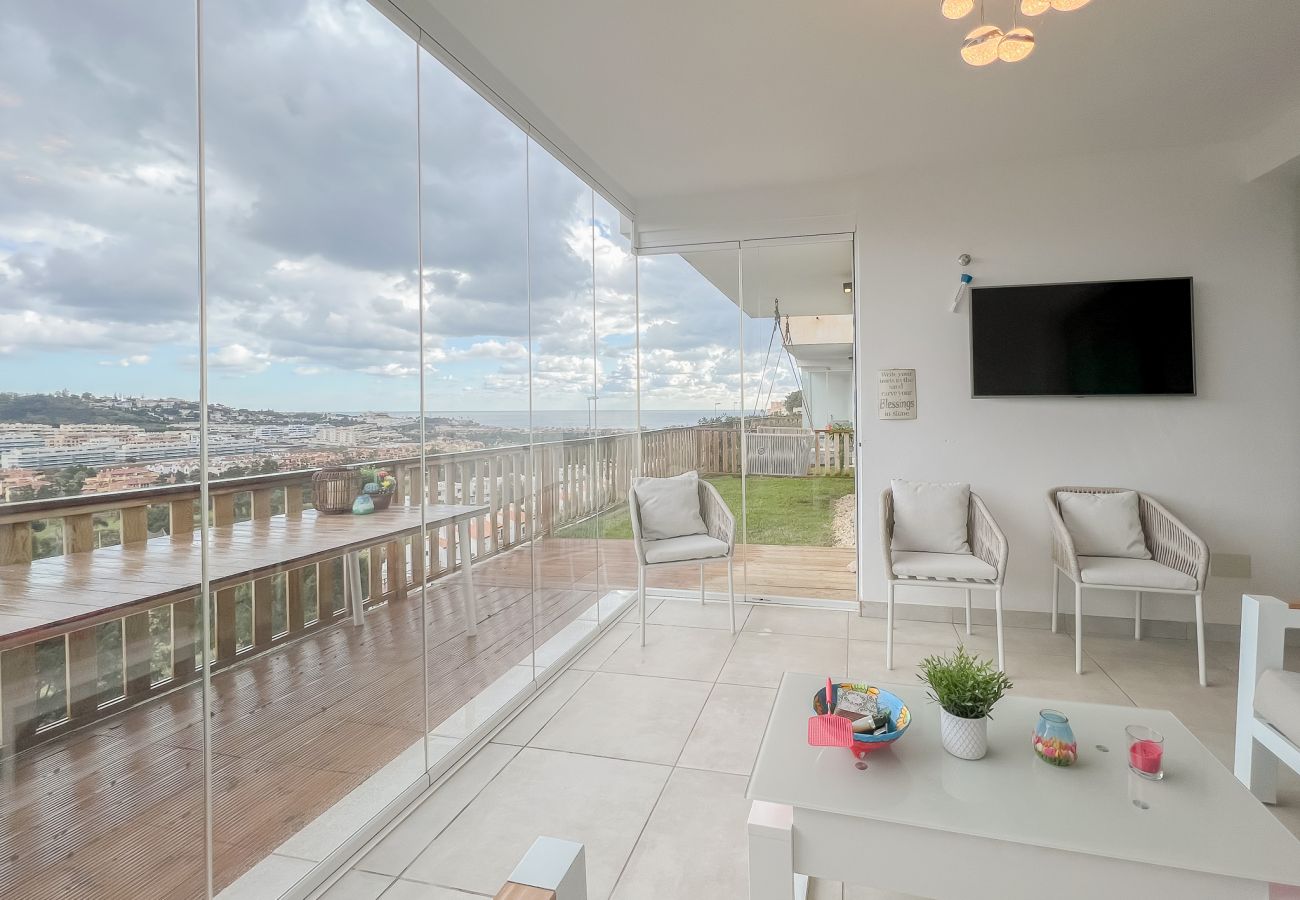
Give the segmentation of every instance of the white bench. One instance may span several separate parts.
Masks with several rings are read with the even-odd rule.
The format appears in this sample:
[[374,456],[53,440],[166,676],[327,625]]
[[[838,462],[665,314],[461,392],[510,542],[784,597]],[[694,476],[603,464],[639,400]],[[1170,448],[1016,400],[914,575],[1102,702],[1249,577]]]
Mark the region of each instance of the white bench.
[[1243,595],[1242,605],[1234,775],[1262,802],[1276,802],[1277,762],[1281,762],[1300,773],[1300,674],[1283,670],[1286,629],[1300,629],[1300,602],[1288,603],[1271,596]]

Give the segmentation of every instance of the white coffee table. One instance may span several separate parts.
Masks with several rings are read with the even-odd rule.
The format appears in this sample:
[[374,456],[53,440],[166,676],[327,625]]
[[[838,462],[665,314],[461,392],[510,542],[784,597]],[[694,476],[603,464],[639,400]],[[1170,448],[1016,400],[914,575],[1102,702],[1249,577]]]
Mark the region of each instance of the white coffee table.
[[[790,900],[799,888],[796,873],[936,898],[969,900],[1169,898],[1215,900],[1269,897],[1269,884],[1300,885],[1300,844],[1170,712],[1007,696],[996,706],[989,730],[989,754],[980,761],[962,761],[941,749],[937,706],[926,701],[923,685],[880,685],[904,698],[914,716],[909,731],[891,748],[870,754],[862,771],[847,748],[810,748],[805,739],[812,698],[825,677],[787,673],[782,680],[746,796],[754,801],[749,824],[751,900]],[[1062,770],[1036,758],[1029,739],[1043,706],[1067,713],[1081,749],[1078,763]],[[1140,722],[1166,735],[1165,781],[1153,784],[1129,773],[1124,727]]]

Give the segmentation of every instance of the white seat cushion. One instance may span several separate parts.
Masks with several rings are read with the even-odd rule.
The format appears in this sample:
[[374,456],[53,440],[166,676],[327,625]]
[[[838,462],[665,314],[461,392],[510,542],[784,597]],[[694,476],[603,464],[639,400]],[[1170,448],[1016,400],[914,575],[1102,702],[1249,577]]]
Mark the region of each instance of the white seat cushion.
[[1266,720],[1293,743],[1300,745],[1300,673],[1271,669],[1263,672],[1257,683],[1255,697],[1255,713]]
[[1150,559],[1079,556],[1081,582],[1088,584],[1123,586],[1139,588],[1182,590],[1195,590],[1197,586],[1196,579],[1179,571]]
[[643,541],[643,547],[647,563],[651,564],[723,557],[727,554],[728,544],[706,534],[695,534],[664,539]]
[[687,535],[706,534],[707,528],[701,515],[697,472],[691,471],[681,475],[665,478],[638,477],[633,483],[643,540],[659,540]]
[[973,579],[992,582],[997,576],[996,568],[971,554],[892,551],[891,555],[893,569],[896,577],[952,579]]
[[969,485],[965,483],[938,483],[916,482],[894,479],[891,483],[893,514],[892,550],[956,554],[968,554],[970,550],[968,539]]
[[1064,523],[1072,538],[1077,556],[1118,557],[1141,559],[1152,559],[1146,544],[1139,513],[1139,498],[1137,492],[1129,490],[1105,493],[1093,493],[1061,491],[1057,493],[1057,503]]

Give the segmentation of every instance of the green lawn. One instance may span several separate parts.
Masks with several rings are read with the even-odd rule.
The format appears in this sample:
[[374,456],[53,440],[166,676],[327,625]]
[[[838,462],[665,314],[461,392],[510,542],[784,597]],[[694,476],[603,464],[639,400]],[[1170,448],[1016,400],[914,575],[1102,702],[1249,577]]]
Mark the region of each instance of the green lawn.
[[[747,481],[747,528],[745,539],[748,543],[782,545],[830,546],[832,542],[832,521],[834,501],[854,491],[853,476],[790,477],[748,476]],[[558,536],[590,538],[627,539],[632,535],[626,504],[621,504],[609,511],[559,530]],[[706,477],[717,489],[737,519],[737,540],[741,540],[741,478],[737,475]]]

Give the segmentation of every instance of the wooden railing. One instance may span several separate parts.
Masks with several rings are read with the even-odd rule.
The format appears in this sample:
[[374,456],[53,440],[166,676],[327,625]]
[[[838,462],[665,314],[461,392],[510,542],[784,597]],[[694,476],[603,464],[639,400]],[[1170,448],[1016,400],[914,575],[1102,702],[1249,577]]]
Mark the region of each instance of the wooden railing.
[[[498,554],[624,502],[639,460],[645,474],[663,476],[696,469],[703,474],[739,473],[742,439],[736,428],[682,427],[643,432],[622,434],[431,455],[422,464],[418,457],[370,461],[364,466],[389,468],[398,483],[393,503],[474,503],[488,506],[488,514],[471,524],[470,547],[458,547],[455,528],[441,527],[418,536],[373,546],[361,554],[366,604],[403,600],[422,584],[457,570],[467,554],[476,560]],[[205,659],[198,597],[134,606],[118,620],[15,645],[0,635],[0,707],[9,721],[17,710],[35,710],[27,727],[5,727],[4,733],[24,736],[4,749],[9,752],[88,723],[196,678]],[[0,565],[30,563],[41,556],[100,551],[103,542],[129,544],[150,540],[191,542],[198,524],[199,485],[181,484],[0,505]],[[332,625],[344,617],[342,556],[217,591],[212,598],[211,664],[214,669],[226,668],[269,648]],[[210,521],[214,526],[298,514],[310,504],[311,470],[210,481]],[[823,467],[842,471],[852,443],[819,436],[817,453]]]

